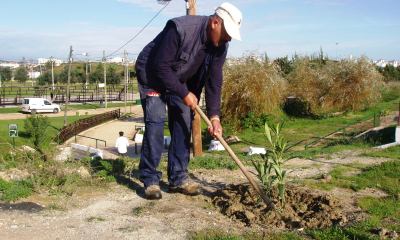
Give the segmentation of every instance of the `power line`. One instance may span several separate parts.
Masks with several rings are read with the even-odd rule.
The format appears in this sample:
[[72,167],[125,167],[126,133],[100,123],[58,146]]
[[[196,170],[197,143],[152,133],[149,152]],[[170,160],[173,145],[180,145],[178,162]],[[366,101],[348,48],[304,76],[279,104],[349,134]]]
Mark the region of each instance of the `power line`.
[[132,41],[140,34],[144,31],[147,26],[169,5],[170,2],[168,2],[146,23],[142,29],[141,28],[137,34],[136,34],[124,44],[116,50],[110,54],[105,57],[107,58],[114,55],[114,54],[118,53],[121,49],[127,45]]

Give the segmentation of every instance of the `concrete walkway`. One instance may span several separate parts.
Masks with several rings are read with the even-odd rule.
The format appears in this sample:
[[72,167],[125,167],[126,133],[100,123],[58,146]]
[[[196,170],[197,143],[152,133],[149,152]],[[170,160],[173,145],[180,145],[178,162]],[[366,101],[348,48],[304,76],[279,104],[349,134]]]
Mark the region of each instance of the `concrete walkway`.
[[[141,106],[136,106],[132,108],[132,116],[127,119],[117,120],[113,120],[97,126],[80,133],[79,135],[87,136],[85,137],[76,137],[76,143],[92,147],[96,147],[96,140],[92,139],[86,137],[97,138],[106,141],[106,146],[103,141],[97,141],[97,148],[103,150],[104,154],[104,158],[113,159],[118,157],[118,154],[115,145],[116,140],[119,136],[119,132],[123,131],[125,136],[129,139],[128,156],[131,157],[138,157],[138,154],[135,153],[135,143],[133,140],[133,136],[135,132],[135,128],[144,125],[143,120],[143,114]],[[68,145],[75,142],[75,137],[74,137],[66,141],[64,145]],[[138,152],[140,155],[140,144],[138,144]]]

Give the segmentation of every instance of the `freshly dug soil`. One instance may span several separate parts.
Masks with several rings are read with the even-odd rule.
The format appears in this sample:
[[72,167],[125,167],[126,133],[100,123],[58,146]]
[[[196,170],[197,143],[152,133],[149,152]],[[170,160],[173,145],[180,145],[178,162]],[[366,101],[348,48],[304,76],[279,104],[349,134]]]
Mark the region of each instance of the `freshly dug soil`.
[[[263,226],[284,229],[313,228],[323,228],[335,225],[342,225],[347,222],[347,218],[339,201],[333,197],[317,190],[291,185],[286,185],[286,203],[284,207],[279,206],[278,201],[273,201],[277,207],[276,210],[268,209],[266,204],[262,202],[257,194],[251,186],[242,184],[236,185],[231,184],[222,190],[218,190],[212,198],[213,204],[220,208],[221,212],[229,217],[238,219],[249,226],[255,224]],[[278,199],[276,192],[272,194],[272,199]]]

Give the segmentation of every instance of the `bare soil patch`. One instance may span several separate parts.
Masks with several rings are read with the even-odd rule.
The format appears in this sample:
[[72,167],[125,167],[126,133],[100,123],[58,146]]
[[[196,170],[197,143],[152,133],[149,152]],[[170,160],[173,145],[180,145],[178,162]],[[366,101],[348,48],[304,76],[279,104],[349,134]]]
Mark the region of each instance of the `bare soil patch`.
[[[248,226],[257,225],[272,227],[280,229],[318,228],[329,227],[333,225],[345,225],[348,221],[348,214],[339,200],[333,196],[324,192],[310,189],[294,185],[288,185],[286,191],[286,204],[279,210],[270,210],[265,203],[259,200],[253,188],[246,184],[241,184],[235,185],[231,184],[224,189],[216,192],[213,198],[213,202],[220,210],[225,215],[243,222]],[[273,191],[272,198],[277,199],[277,193]]]

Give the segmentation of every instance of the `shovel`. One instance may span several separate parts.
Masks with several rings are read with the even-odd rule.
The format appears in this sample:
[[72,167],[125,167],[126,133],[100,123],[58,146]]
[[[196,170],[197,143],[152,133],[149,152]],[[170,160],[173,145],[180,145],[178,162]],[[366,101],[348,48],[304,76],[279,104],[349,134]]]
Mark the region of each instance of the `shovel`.
[[[236,155],[223,138],[222,135],[216,135],[217,138],[228,152],[231,157],[239,167],[242,172],[246,177],[252,186],[260,196],[268,207],[272,209],[274,208],[274,204],[273,203],[268,197],[265,193],[255,181],[242,163]],[[196,106],[196,110],[207,124],[210,128],[212,125],[209,119],[208,118],[200,108],[197,104]]]

